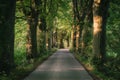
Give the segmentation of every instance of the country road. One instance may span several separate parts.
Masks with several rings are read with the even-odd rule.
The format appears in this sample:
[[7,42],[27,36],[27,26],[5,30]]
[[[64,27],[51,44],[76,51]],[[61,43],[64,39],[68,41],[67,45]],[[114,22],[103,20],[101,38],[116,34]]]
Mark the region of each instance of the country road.
[[69,51],[68,49],[59,49],[58,51],[51,56],[49,58],[36,68],[36,70],[32,72],[29,76],[28,76],[23,80],[93,80],[92,78],[84,68],[74,57]]

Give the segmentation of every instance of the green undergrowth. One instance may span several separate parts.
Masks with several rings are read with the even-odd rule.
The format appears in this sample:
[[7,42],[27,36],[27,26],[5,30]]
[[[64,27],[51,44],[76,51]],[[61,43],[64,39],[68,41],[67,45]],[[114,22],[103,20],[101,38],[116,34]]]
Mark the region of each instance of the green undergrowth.
[[24,57],[17,58],[18,62],[17,60],[16,64],[17,62],[16,67],[17,68],[13,69],[13,70],[8,77],[8,75],[7,75],[3,72],[1,76],[0,74],[0,80],[21,80],[31,73],[32,71],[36,69],[38,65],[39,65],[44,61],[47,59],[48,59],[48,57],[52,55],[57,49],[53,49],[50,51],[46,51],[46,54],[44,55],[42,55],[38,58],[34,60],[31,60],[31,63],[29,63],[25,60],[18,60]]
[[75,58],[82,64],[92,77],[94,80],[104,80],[100,78],[105,76],[103,75],[101,74],[103,73],[101,73],[95,69],[94,65],[92,65],[90,59],[88,60],[84,57],[83,57],[79,54],[78,53],[74,53]]
[[[109,57],[107,57],[107,61],[108,60],[105,65],[104,69],[106,70],[104,71],[97,70],[99,69],[95,66],[96,65],[91,63],[92,61],[90,60],[93,60],[89,58],[91,57],[87,58],[87,57],[80,54],[81,53],[73,52],[73,50],[70,50],[78,61],[82,64],[89,73],[93,78],[95,80],[120,80],[120,74],[119,69],[116,68],[120,68],[119,67],[118,63],[116,66],[115,64],[115,60],[118,61],[115,59],[109,61]],[[110,59],[112,59],[111,57]]]

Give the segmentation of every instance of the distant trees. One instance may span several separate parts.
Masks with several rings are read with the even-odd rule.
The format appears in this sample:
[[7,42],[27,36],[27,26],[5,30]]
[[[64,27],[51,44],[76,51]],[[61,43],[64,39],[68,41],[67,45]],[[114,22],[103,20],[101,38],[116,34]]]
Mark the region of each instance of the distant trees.
[[74,38],[73,42],[75,47],[76,47],[76,50],[83,53],[83,51],[84,43],[81,42],[84,42],[83,39],[84,38],[83,33],[84,35],[83,30],[85,23],[86,25],[85,18],[88,17],[88,20],[91,16],[87,16],[91,14],[92,15],[91,12],[92,10],[92,6],[93,0],[83,0],[85,1],[81,0],[72,0],[73,5],[73,9],[74,21],[74,30],[73,34],[74,32],[73,37],[74,35],[73,39]]
[[4,72],[8,74],[12,71],[10,70],[13,69],[15,65],[14,64],[14,32],[15,16],[16,0],[10,0],[4,1],[6,0],[1,0],[0,3],[0,72]]

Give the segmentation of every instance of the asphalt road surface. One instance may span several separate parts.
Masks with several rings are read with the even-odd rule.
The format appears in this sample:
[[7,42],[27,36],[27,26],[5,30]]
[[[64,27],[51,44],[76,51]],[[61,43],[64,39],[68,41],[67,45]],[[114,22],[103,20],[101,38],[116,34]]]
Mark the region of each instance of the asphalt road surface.
[[48,58],[49,59],[45,61],[45,62],[38,66],[39,67],[23,80],[93,80],[92,78],[84,68],[74,57],[68,50],[69,49],[59,49],[58,51]]

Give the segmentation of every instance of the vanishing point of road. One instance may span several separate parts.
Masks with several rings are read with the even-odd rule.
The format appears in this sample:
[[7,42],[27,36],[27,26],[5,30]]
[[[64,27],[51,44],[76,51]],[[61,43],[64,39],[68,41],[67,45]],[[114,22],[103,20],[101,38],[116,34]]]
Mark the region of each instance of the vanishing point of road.
[[28,76],[23,80],[93,80],[92,78],[84,68],[74,57],[69,51],[68,49],[59,49],[58,51],[51,56],[49,58],[36,68],[36,70],[32,72],[29,76]]

